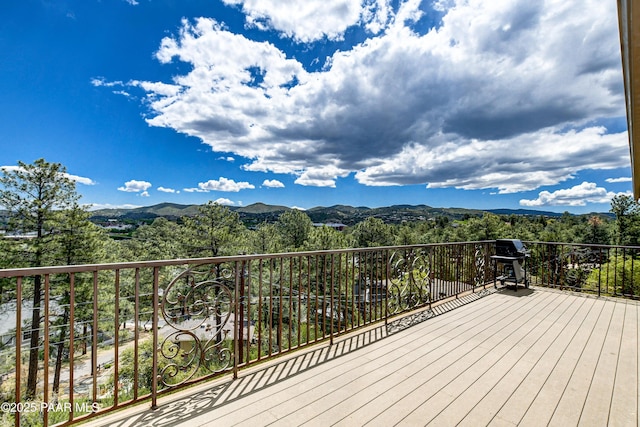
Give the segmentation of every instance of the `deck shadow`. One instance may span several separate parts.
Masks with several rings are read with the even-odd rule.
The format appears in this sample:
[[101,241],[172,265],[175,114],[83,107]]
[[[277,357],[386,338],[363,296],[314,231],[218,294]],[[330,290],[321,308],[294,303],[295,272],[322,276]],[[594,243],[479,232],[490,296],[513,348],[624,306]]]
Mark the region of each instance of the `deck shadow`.
[[[254,366],[241,371],[237,380],[230,377],[213,380],[214,385],[208,386],[204,385],[194,386],[188,396],[180,397],[162,396],[157,409],[146,409],[136,413],[134,406],[119,413],[107,414],[103,417],[90,420],[87,425],[96,426],[115,426],[119,427],[145,425],[146,426],[175,427],[187,424],[192,420],[217,410],[235,401],[242,399],[348,354],[366,347],[413,326],[491,294],[499,290],[491,288],[479,292],[473,293],[448,301],[442,301],[430,308],[425,307],[410,314],[390,320],[387,325],[383,324],[355,333],[336,338],[333,344],[319,344],[323,346],[307,351],[301,350],[294,356],[283,355],[281,360],[270,362],[262,367]],[[189,388],[177,393],[183,394],[189,393]]]

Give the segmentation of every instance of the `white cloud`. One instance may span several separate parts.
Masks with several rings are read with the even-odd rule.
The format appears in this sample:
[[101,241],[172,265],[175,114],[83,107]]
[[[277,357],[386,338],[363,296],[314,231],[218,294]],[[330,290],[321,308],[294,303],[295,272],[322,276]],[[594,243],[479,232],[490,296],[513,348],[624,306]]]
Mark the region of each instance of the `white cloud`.
[[131,180],[126,182],[124,186],[118,188],[119,191],[130,192],[140,192],[147,193],[148,196],[147,190],[153,185],[146,181]]
[[226,157],[218,157],[217,160],[223,160],[229,162],[234,162],[236,158],[229,156]]
[[203,193],[207,192],[207,190],[204,190],[200,188],[195,188],[191,187],[193,188],[185,188],[182,190],[188,193],[194,193],[198,192]]
[[214,203],[215,203],[226,206],[234,206],[235,204],[236,203],[231,200],[226,198],[219,198],[214,201]]
[[363,1],[343,0],[307,0],[303,1],[291,0],[222,0],[226,5],[240,5],[246,16],[246,25],[264,30],[273,29],[299,42],[307,43],[326,38],[330,40],[343,40],[344,33],[348,28],[361,22],[371,32],[376,33],[382,30],[387,22],[389,11],[387,0],[367,0]]
[[111,82],[107,81],[104,77],[98,77],[96,78],[92,78],[90,81],[93,86],[98,87],[121,87],[125,84],[121,81],[115,81]]
[[7,172],[24,171],[24,168],[17,166],[12,166],[6,165],[8,166],[0,166],[0,169]]
[[[63,176],[68,179],[77,183],[87,185],[95,185],[96,183],[92,179],[85,177],[64,173]],[[24,172],[24,168],[17,166],[0,166],[0,170],[9,172],[13,172],[17,171]]]
[[530,207],[553,206],[584,206],[588,203],[609,203],[616,193],[607,191],[605,188],[599,187],[595,183],[587,182],[586,182],[568,189],[563,189],[552,192],[544,191],[540,192],[538,198],[533,200],[520,199],[520,205]]
[[272,188],[283,188],[286,186],[281,182],[280,181],[273,179],[275,180],[264,180],[262,184],[263,187]]
[[605,181],[608,183],[615,183],[632,182],[632,178],[630,177],[621,177],[617,178],[607,178]]
[[[151,114],[147,123],[199,138],[217,152],[238,155],[251,160],[244,170],[293,174],[297,184],[334,187],[338,178],[352,174],[363,185],[394,185],[425,184],[432,188],[497,188],[502,193],[522,191],[562,182],[583,169],[616,169],[629,164],[627,133],[609,134],[606,129],[591,125],[599,119],[622,117],[624,113],[616,7],[614,2],[549,0],[544,2],[517,0],[494,2],[453,0],[436,2],[443,19],[420,32],[413,26],[425,13],[425,2],[409,0],[393,11],[386,1],[349,2],[337,0],[320,9],[320,1],[291,2],[228,0],[227,4],[241,5],[252,25],[273,28],[299,40],[339,37],[348,26],[385,23],[385,30],[355,46],[332,53],[322,71],[308,71],[303,63],[267,42],[257,42],[229,31],[212,19],[185,20],[178,35],[163,39],[155,57],[164,64],[176,60],[190,65],[191,72],[176,76],[171,83],[132,81],[132,85],[144,89]],[[345,12],[337,23],[328,22],[341,7]],[[209,191],[209,183],[202,186],[190,191]]]
[[172,188],[166,188],[161,186],[157,188],[158,191],[166,193],[170,193],[175,194],[180,193],[179,191]]
[[238,192],[244,189],[254,189],[255,186],[247,182],[235,182],[234,180],[222,177],[218,180],[211,180],[204,182],[198,183],[198,188],[185,188],[184,190],[188,192],[207,192],[211,191],[234,192]]
[[106,204],[92,203],[94,204],[89,204],[89,210],[92,211],[104,209],[133,209],[137,208],[142,207],[141,205],[127,204],[118,205],[110,204]]
[[70,174],[66,173],[68,174],[64,174],[67,178],[78,183],[86,185],[95,185],[95,181],[89,178]]

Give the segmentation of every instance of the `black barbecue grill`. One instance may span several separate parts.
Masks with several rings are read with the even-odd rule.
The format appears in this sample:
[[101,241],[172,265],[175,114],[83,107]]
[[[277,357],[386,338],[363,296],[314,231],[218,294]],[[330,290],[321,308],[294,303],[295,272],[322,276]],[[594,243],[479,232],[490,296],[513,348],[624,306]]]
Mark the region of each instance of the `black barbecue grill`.
[[525,247],[521,241],[517,239],[496,239],[495,254],[491,258],[494,262],[494,286],[498,280],[504,287],[507,281],[515,285],[516,291],[519,284],[523,284],[527,289],[529,285],[524,266],[528,253]]

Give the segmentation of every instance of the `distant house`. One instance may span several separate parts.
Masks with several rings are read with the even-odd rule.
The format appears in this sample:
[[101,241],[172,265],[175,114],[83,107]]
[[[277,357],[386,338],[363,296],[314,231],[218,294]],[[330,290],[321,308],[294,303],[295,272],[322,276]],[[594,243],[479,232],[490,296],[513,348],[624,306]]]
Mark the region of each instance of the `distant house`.
[[334,229],[338,231],[342,231],[347,227],[345,224],[339,223],[335,223],[329,222],[331,223],[313,223],[313,226],[317,227],[321,227],[326,226]]

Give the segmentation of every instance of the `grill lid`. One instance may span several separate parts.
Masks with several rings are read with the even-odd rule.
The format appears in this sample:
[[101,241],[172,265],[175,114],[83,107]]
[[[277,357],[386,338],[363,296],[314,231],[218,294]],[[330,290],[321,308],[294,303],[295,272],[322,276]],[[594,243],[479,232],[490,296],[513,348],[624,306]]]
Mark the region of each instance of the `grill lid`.
[[518,257],[522,257],[526,255],[526,249],[523,243],[518,239],[497,239],[496,242],[496,255],[501,256]]

